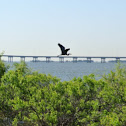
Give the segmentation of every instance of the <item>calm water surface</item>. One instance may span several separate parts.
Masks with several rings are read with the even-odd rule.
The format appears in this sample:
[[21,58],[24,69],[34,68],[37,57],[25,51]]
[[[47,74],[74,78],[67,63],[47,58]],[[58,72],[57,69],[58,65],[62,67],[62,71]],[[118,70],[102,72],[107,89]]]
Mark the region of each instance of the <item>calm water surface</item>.
[[[61,79],[61,81],[67,81],[73,79],[75,77],[81,77],[81,79],[84,75],[88,75],[92,73],[94,73],[95,74],[97,78],[101,77],[104,74],[108,74],[112,69],[113,71],[116,65],[116,63],[88,63],[80,62],[76,63],[68,62],[65,63],[53,62],[48,63],[44,62],[37,62],[35,63],[31,62],[27,62],[29,68],[30,68],[34,71],[38,71],[39,73],[50,74],[57,77]],[[126,65],[126,63],[122,63],[125,65]]]
[[[55,62],[45,63],[47,62],[37,62],[35,63],[31,62],[27,62],[28,67],[32,69],[32,71],[38,71],[39,73],[50,74],[57,77],[61,79],[61,81],[68,81],[74,78],[75,77],[81,77],[81,78],[85,75],[90,75],[88,74],[94,73],[96,76],[96,78],[100,78],[103,74],[108,74],[110,71],[115,69],[116,63],[88,63],[80,62],[76,63],[68,62],[63,63]],[[123,63],[123,65],[126,65],[126,63]],[[12,63],[11,64],[12,66]]]

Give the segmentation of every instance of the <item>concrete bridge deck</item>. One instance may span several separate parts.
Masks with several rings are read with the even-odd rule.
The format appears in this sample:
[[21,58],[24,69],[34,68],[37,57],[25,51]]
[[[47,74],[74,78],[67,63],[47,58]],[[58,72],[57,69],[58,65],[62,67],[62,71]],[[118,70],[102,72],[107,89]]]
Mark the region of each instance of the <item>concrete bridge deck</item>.
[[77,62],[78,60],[76,59],[86,59],[88,63],[91,63],[92,61],[92,59],[101,59],[101,63],[105,63],[105,60],[108,59],[115,59],[117,62],[121,60],[119,59],[126,59],[126,57],[120,57],[106,56],[61,56],[63,55],[57,56],[30,56],[16,55],[2,55],[1,57],[0,55],[0,59],[3,57],[8,57],[8,62],[13,62],[13,58],[15,58],[19,57],[21,59],[19,60],[25,61],[26,58],[33,58],[32,62],[33,60],[33,62],[37,62],[39,57],[39,59],[42,58],[40,59],[45,58],[46,60],[44,61],[49,62],[52,60],[50,59],[56,58],[54,59],[59,58],[59,62],[64,62],[64,59],[68,58],[73,59],[73,62]]

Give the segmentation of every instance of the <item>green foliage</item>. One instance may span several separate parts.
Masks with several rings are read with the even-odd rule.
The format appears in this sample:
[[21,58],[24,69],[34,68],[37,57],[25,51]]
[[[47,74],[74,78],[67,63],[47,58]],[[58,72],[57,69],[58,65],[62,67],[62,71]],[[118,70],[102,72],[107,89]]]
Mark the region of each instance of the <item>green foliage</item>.
[[[88,76],[84,76],[83,78],[74,78],[74,80],[61,82],[58,78],[52,76],[30,71],[26,64],[23,61],[19,64],[14,64],[14,70],[10,70],[5,73],[6,69],[1,75],[0,96],[0,124],[7,125],[11,124],[14,126],[53,126],[51,125],[58,126],[102,126],[110,125],[113,126],[126,125],[126,69],[121,67],[118,65],[115,72],[111,71],[108,75],[104,75],[100,80],[96,80],[94,75],[92,74]],[[2,69],[6,68],[2,61],[0,66]]]
[[0,59],[0,80],[1,78],[9,68],[9,66],[5,65]]
[[1,58],[4,53],[3,51],[0,55],[0,81],[1,83],[1,78],[4,74],[9,68],[10,67],[4,64],[6,63],[3,63],[2,59],[1,61]]

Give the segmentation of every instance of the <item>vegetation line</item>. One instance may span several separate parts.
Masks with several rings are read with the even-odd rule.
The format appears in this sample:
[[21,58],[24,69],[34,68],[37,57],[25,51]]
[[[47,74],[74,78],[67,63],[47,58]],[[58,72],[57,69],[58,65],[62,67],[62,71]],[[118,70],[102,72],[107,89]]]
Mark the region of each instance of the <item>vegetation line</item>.
[[116,71],[111,71],[108,75],[104,75],[101,79],[97,80],[95,79],[95,75],[92,74],[88,76],[84,76],[83,78],[73,78],[72,80],[68,81],[61,82],[59,78],[49,75],[41,74],[37,72],[32,72],[27,66],[24,62],[14,64],[14,70],[8,70],[9,67],[4,63],[0,60],[0,124],[4,126],[10,125],[17,126],[67,126],[100,126],[113,125],[111,126],[120,125],[126,125],[126,69],[122,68],[120,64],[116,67]]

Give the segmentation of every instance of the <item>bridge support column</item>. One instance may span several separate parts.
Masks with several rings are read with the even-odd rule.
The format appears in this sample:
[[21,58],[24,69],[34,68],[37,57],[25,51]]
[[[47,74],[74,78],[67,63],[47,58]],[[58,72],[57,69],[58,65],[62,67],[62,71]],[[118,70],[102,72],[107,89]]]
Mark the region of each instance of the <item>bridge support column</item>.
[[33,62],[37,62],[38,58],[39,57],[33,57]]
[[87,63],[91,63],[91,58],[89,57],[87,57]]
[[64,63],[64,57],[59,57],[59,62]]
[[120,58],[116,58],[116,63],[120,62]]
[[101,58],[101,63],[105,63],[105,58]]
[[77,63],[77,57],[73,57],[73,63]]
[[46,62],[49,63],[51,58],[52,57],[46,57]]
[[13,62],[13,56],[8,56],[8,62]]
[[24,61],[25,63],[25,57],[20,57],[21,61]]

